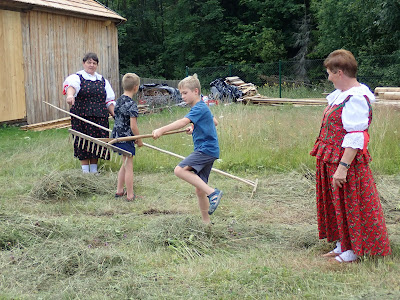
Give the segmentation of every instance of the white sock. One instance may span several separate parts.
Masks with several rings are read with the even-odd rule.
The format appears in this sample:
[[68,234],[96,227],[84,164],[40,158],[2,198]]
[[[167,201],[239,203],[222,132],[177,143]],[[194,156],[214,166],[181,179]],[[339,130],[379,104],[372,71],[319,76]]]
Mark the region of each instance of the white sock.
[[[353,250],[348,250],[344,252],[339,256],[343,259],[342,260],[347,262],[356,260],[358,258],[357,254],[356,256]],[[341,260],[336,257],[336,258],[339,262]]]
[[341,245],[340,241],[337,241],[336,246],[336,248],[332,251],[335,253],[342,253]]
[[97,173],[97,164],[90,164],[90,173]]
[[82,169],[82,172],[85,173],[89,173],[89,165],[81,165]]

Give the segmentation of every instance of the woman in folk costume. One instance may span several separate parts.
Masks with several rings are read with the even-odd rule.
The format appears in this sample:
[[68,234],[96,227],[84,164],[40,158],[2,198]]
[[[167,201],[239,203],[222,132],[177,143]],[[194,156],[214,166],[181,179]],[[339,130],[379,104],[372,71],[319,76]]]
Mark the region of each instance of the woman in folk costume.
[[368,129],[372,119],[372,110],[371,103],[376,99],[367,86],[358,82],[356,78],[357,70],[357,63],[352,53],[346,50],[341,49],[332,52],[324,61],[324,65],[327,70],[328,78],[334,85],[336,90],[327,96],[328,104],[325,110],[319,135],[310,155],[316,156],[316,190],[319,239],[327,238],[328,242],[336,241],[336,248],[322,256],[330,258],[339,263],[354,262],[362,255],[389,255],[391,251],[384,217],[379,197],[369,165],[371,158],[367,148],[369,138]]
[[[66,95],[66,101],[71,107],[70,112],[102,126],[108,128],[109,126],[108,118],[110,113],[114,117],[115,94],[108,80],[96,72],[98,66],[99,60],[95,53],[87,53],[83,58],[83,70],[79,71],[75,74],[69,75],[65,80],[63,84],[63,94]],[[80,145],[77,138],[74,144],[74,156],[80,160],[83,173],[97,173],[98,158],[109,159],[109,153],[97,151],[97,144],[93,149]],[[71,117],[71,124],[73,129],[93,137],[102,138],[109,138],[109,132],[87,123],[77,118]]]

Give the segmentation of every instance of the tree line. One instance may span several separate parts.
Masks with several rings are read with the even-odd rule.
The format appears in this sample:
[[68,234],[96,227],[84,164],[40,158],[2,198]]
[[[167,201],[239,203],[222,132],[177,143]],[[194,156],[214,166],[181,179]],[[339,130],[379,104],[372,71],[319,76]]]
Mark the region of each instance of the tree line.
[[209,0],[98,0],[128,20],[118,27],[120,69],[121,73],[135,71],[143,77],[153,77],[171,79],[178,79],[185,76],[185,66],[196,67],[217,66],[231,64],[246,64],[267,63],[275,61],[291,59],[300,60],[326,57],[333,50],[343,48],[352,51],[356,56],[367,56],[400,54],[400,1],[395,0]]

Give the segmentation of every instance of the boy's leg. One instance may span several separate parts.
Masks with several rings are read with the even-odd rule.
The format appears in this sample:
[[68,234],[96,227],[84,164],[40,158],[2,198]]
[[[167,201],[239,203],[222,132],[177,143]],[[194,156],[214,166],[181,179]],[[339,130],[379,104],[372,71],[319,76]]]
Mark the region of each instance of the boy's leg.
[[196,189],[196,194],[198,199],[198,203],[201,213],[203,222],[206,224],[210,224],[210,218],[208,212],[209,205],[209,201],[207,197],[206,193],[197,188]]
[[[206,197],[208,198],[209,204],[208,214],[211,215],[217,208],[220,202],[223,193],[219,190],[213,188],[208,185],[208,181],[209,175],[212,169],[213,162],[215,161],[215,158],[202,153],[203,152],[195,151],[187,157],[175,168],[174,172],[176,176],[182,179],[196,187],[196,192],[197,194],[197,189],[201,192],[205,193]],[[203,197],[198,197],[200,202],[200,200]]]
[[209,195],[214,192],[214,188],[211,187],[206,183],[196,174],[191,171],[192,169],[191,167],[187,166],[184,167],[176,166],[174,172],[174,174],[178,177],[191,184],[201,191],[202,191],[207,195],[205,196]]
[[127,193],[127,198],[129,199],[133,199],[134,195],[133,188],[133,157],[126,157],[125,161],[123,165],[125,170],[125,175],[124,179]]
[[121,194],[122,195],[124,187],[125,181],[125,169],[124,164],[126,157],[124,156],[123,155],[122,162],[120,169],[118,173],[117,191],[117,194]]

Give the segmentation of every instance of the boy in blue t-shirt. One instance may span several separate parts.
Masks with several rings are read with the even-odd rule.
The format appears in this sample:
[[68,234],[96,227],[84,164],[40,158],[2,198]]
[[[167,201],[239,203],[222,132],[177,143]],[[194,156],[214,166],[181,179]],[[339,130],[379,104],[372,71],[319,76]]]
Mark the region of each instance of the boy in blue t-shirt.
[[223,193],[219,190],[208,185],[208,178],[215,160],[219,158],[219,147],[216,129],[217,121],[204,101],[201,100],[201,86],[196,74],[185,78],[179,82],[178,87],[184,101],[192,108],[185,117],[153,131],[153,138],[157,139],[165,132],[179,129],[191,123],[193,125],[187,128],[188,134],[192,134],[194,146],[194,151],[175,167],[174,174],[185,181],[195,186],[199,205],[201,211],[203,222],[210,223],[210,216],[217,208]]

